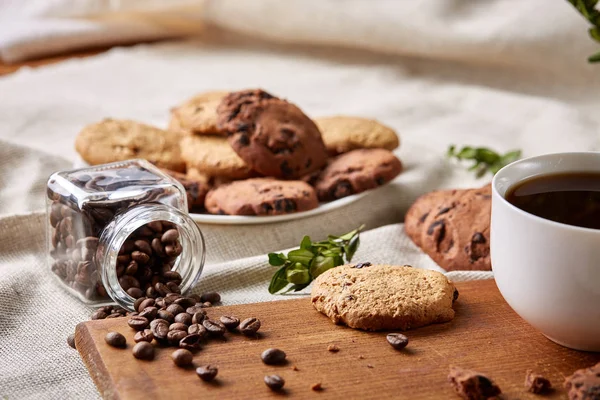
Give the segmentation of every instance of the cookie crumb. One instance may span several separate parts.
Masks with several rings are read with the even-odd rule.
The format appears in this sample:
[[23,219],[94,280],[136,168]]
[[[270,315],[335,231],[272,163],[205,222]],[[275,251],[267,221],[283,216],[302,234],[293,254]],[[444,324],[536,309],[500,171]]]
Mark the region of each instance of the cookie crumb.
[[540,394],[546,392],[550,390],[552,386],[550,381],[541,375],[536,373],[531,370],[527,370],[525,380],[525,386],[529,392],[536,394]]
[[294,365],[290,368],[294,371],[299,371],[299,368],[298,370],[297,366]]
[[457,367],[451,366],[448,376],[448,380],[455,391],[460,397],[467,399],[483,398],[487,399],[501,394],[500,388],[488,377],[478,372]]
[[331,345],[328,345],[327,350],[330,352],[334,352],[334,353],[339,351],[340,349],[337,345],[333,344],[329,344]]
[[373,368],[375,367],[371,364],[367,364],[367,368]]
[[311,390],[316,391],[322,391],[323,389],[322,384],[320,383],[316,383],[312,385],[311,386]]
[[361,360],[365,358],[364,357],[363,355],[359,355],[358,358],[359,359]]

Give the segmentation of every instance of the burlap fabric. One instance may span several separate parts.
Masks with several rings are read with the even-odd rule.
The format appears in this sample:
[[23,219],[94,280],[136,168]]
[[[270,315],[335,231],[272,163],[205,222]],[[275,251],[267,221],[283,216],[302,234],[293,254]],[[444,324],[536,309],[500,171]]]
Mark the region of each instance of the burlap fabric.
[[[45,265],[43,197],[45,182],[50,172],[71,166],[75,158],[73,140],[81,126],[108,116],[135,119],[166,127],[169,107],[198,91],[223,88],[230,89],[259,86],[295,102],[312,116],[350,113],[379,119],[399,130],[403,142],[397,153],[407,169],[395,182],[372,193],[357,202],[327,214],[301,220],[263,226],[201,226],[207,240],[208,256],[203,278],[195,291],[216,290],[222,293],[225,304],[276,300],[282,297],[269,295],[265,288],[274,269],[266,264],[265,253],[296,246],[304,233],[318,240],[329,233],[344,233],[365,222],[367,226],[356,260],[405,264],[436,269],[436,265],[405,237],[401,223],[406,209],[419,194],[438,188],[480,186],[486,182],[443,158],[449,143],[485,145],[501,151],[519,148],[528,156],[555,151],[598,150],[598,125],[591,98],[572,106],[569,100],[595,86],[585,79],[587,68],[580,65],[587,54],[583,51],[570,61],[577,76],[547,70],[543,65],[527,70],[470,63],[477,53],[473,48],[463,64],[408,59],[359,52],[328,49],[293,48],[249,42],[216,35],[197,42],[162,44],[114,50],[93,58],[71,61],[34,70],[24,70],[0,80],[0,395],[11,399],[38,398],[42,399],[93,398],[98,395],[76,351],[66,345],[66,336],[92,312],[58,287]],[[535,52],[537,43],[524,41],[516,53],[507,47],[506,59],[517,60],[520,53]],[[482,278],[490,274],[456,272],[450,275],[454,280]],[[473,46],[488,46],[484,39]]]

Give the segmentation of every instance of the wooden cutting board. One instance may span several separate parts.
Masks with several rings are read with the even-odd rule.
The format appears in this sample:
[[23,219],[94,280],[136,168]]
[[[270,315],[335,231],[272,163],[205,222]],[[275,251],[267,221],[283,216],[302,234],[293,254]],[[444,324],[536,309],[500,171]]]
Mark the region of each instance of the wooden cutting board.
[[[215,364],[219,369],[218,380],[213,383],[202,382],[192,369],[183,370],[175,366],[170,358],[173,348],[160,348],[154,361],[139,361],[131,355],[133,332],[127,325],[125,318],[83,322],[76,328],[76,345],[100,393],[107,399],[248,399],[275,398],[279,397],[337,399],[434,399],[457,398],[447,382],[448,366],[455,365],[487,373],[503,389],[504,399],[532,399],[541,397],[526,392],[523,385],[526,369],[533,369],[549,378],[557,390],[544,398],[552,399],[565,398],[563,380],[575,370],[600,362],[600,353],[586,353],[567,349],[548,340],[518,317],[502,298],[493,280],[456,283],[461,296],[455,304],[456,316],[452,322],[430,326],[406,332],[411,341],[405,350],[397,351],[387,344],[384,333],[369,333],[333,325],[330,320],[315,311],[307,298],[285,301],[217,307],[208,310],[211,318],[229,314],[243,318],[254,316],[262,320],[261,337],[252,340],[238,334],[229,334],[226,340],[211,340],[194,357],[194,365]],[[289,363],[283,366],[266,366],[260,360],[261,351],[271,347],[279,348],[287,352]],[[109,330],[123,333],[128,339],[127,349],[114,349],[105,344],[104,337]],[[286,380],[285,393],[273,393],[264,384],[263,377],[268,374],[278,374]],[[311,385],[321,382],[323,390],[319,392],[311,391]],[[326,349],[331,344],[337,345],[341,350],[334,354]]]

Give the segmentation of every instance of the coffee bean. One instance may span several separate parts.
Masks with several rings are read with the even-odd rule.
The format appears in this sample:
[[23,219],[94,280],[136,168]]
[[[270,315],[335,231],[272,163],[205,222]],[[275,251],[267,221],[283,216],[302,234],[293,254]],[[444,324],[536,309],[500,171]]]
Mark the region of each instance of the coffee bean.
[[169,291],[170,292],[180,294],[181,292],[179,285],[174,282],[167,282],[166,285]]
[[196,370],[196,374],[198,375],[201,380],[208,382],[214,380],[218,373],[218,368],[214,366],[210,365],[207,365],[199,367]]
[[187,330],[172,330],[167,333],[167,340],[171,345],[176,346],[178,345],[180,341],[188,335]]
[[173,314],[163,309],[162,309],[157,312],[156,318],[162,319],[168,322],[169,324],[174,322],[174,318]]
[[166,255],[164,251],[164,247],[159,238],[154,238],[151,243],[151,247],[155,255],[159,257],[164,258]]
[[173,243],[175,244],[170,244],[165,246],[165,252],[167,256],[172,257],[176,257],[180,255],[182,251],[182,247],[180,243],[178,242]]
[[167,305],[165,304],[164,299],[163,297],[158,297],[155,299],[155,303],[156,307],[160,309],[164,307],[165,309]]
[[201,302],[210,302],[211,304],[215,304],[220,302],[221,301],[221,297],[219,293],[215,292],[206,292],[208,293],[203,293],[201,296]]
[[144,293],[143,292],[140,288],[134,287],[132,287],[127,290],[127,294],[128,294],[132,297],[137,299],[138,298],[142,297]]
[[139,312],[143,311],[145,308],[149,307],[154,306],[155,302],[155,300],[151,298],[147,298],[147,299],[141,302],[136,309]]
[[92,320],[104,319],[107,317],[107,313],[101,310],[98,310],[94,312],[91,317]]
[[148,298],[142,297],[138,297],[134,302],[133,306],[134,310],[139,311],[139,307],[141,303],[147,299]]
[[157,307],[152,306],[151,307],[147,307],[142,310],[139,314],[140,317],[144,317],[148,319],[148,320],[152,320],[156,318],[158,311]]
[[195,313],[199,312],[205,314],[205,311],[200,306],[196,305],[189,307],[186,309],[186,313],[190,314],[192,317]]
[[158,292],[151,286],[146,289],[146,296],[150,298],[155,298],[159,296]]
[[201,345],[201,341],[202,337],[198,334],[189,334],[182,339],[181,339],[179,343],[179,347],[192,351],[195,351],[200,349]]
[[131,260],[131,256],[128,254],[122,254],[124,255],[119,255],[117,258],[117,262],[120,264],[124,265],[129,263]]
[[208,319],[203,319],[202,324],[211,336],[222,336],[226,333],[226,328],[221,322]]
[[205,308],[209,308],[212,307],[212,303],[208,302],[203,302],[205,303],[201,303],[201,307]]
[[166,324],[168,329],[168,326],[171,324],[167,321],[159,318],[155,318],[157,319],[152,320],[149,325],[151,329],[157,325],[160,324]]
[[159,321],[163,321],[162,322],[158,322],[152,326],[152,322],[151,325],[151,329],[153,334],[156,339],[161,340],[166,340],[169,330],[169,323],[163,320],[155,320],[151,322]]
[[261,324],[260,320],[254,317],[250,317],[252,318],[248,318],[241,322],[239,326],[240,330],[244,335],[249,336],[254,336],[260,328]]
[[174,320],[177,322],[187,325],[193,324],[192,323],[192,316],[184,312],[176,315]]
[[127,322],[130,327],[136,330],[140,331],[144,329],[148,326],[149,322],[148,319],[142,316],[134,316],[130,318]]
[[141,240],[136,240],[134,243],[135,247],[140,251],[150,256],[152,255],[152,249],[150,244],[147,240],[143,240],[139,239]]
[[172,243],[176,241],[179,237],[179,233],[177,229],[170,229],[165,232],[164,233],[161,238],[161,242],[166,243]]
[[111,331],[106,334],[105,338],[105,342],[111,346],[116,347],[125,347],[126,345],[126,338],[121,334],[117,332],[113,332]]
[[271,389],[276,391],[282,389],[285,383],[285,380],[278,375],[268,375],[264,377],[264,381],[267,386]]
[[184,308],[177,304],[172,304],[168,306],[166,310],[173,314],[175,316],[178,314],[183,313],[185,312]]
[[221,316],[219,320],[228,330],[234,330],[240,323],[240,319],[234,316]]
[[75,335],[74,334],[70,334],[67,339],[67,341],[68,345],[74,349],[76,349],[75,339]]
[[[176,284],[180,284],[182,282],[182,278],[180,274],[178,272],[169,270],[169,271],[163,273],[163,278],[168,281],[172,281],[176,283]],[[198,301],[194,298],[188,297],[188,298],[192,299],[193,303],[190,305],[193,305]]]
[[206,329],[203,325],[199,324],[196,323],[189,326],[187,330],[188,334],[197,334],[202,338],[206,337],[208,333]]
[[154,221],[147,223],[146,226],[153,231],[157,233],[161,233],[163,230],[163,226],[161,222],[159,221]]
[[201,302],[200,297],[201,296],[194,294],[189,295],[187,296],[195,300],[196,302],[197,303]]
[[154,338],[154,336],[151,329],[145,329],[142,331],[138,331],[134,336],[134,342],[138,343],[139,342],[143,341],[147,342],[151,342]]
[[[136,261],[131,261],[127,266],[124,271],[124,274],[129,275],[133,275],[137,274],[139,265],[138,264]],[[133,296],[131,297],[137,297],[135,296],[131,295]],[[144,276],[140,277],[141,278]]]
[[286,353],[279,349],[274,348],[270,348],[262,352],[261,357],[263,363],[270,365],[283,364],[286,360]]
[[386,336],[386,338],[388,343],[393,347],[398,350],[400,350],[404,348],[408,345],[409,339],[405,335],[398,333],[391,333]]
[[186,333],[188,329],[188,325],[182,323],[176,322],[169,325],[169,331],[179,330],[186,331]]
[[119,318],[124,316],[119,313],[113,313],[109,315],[105,318],[107,319],[112,318]]
[[182,297],[178,299],[173,303],[180,305],[182,308],[186,309],[195,305],[196,303],[194,299],[187,297]]
[[195,324],[202,324],[202,323],[206,318],[206,313],[204,312],[196,312],[192,317],[192,323]]
[[147,254],[143,252],[139,251],[133,251],[131,254],[131,258],[139,264],[146,264],[150,260],[150,256]]
[[179,350],[175,350],[172,354],[171,357],[174,363],[179,367],[187,367],[191,365],[193,360],[193,355],[189,350],[183,349],[177,349]]
[[133,348],[133,356],[138,359],[147,360],[152,360],[154,357],[154,346],[147,341],[139,341]]

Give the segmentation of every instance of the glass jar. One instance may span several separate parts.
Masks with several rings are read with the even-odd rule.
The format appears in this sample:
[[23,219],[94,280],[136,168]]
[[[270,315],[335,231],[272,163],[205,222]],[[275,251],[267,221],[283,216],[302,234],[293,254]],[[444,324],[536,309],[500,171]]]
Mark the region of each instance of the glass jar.
[[200,229],[187,213],[187,195],[181,184],[144,160],[126,161],[55,173],[49,178],[47,186],[47,238],[50,269],[66,289],[87,304],[102,305],[115,303],[131,311],[136,298],[164,296],[170,292],[184,293],[196,284],[201,274],[205,258],[205,243]]

